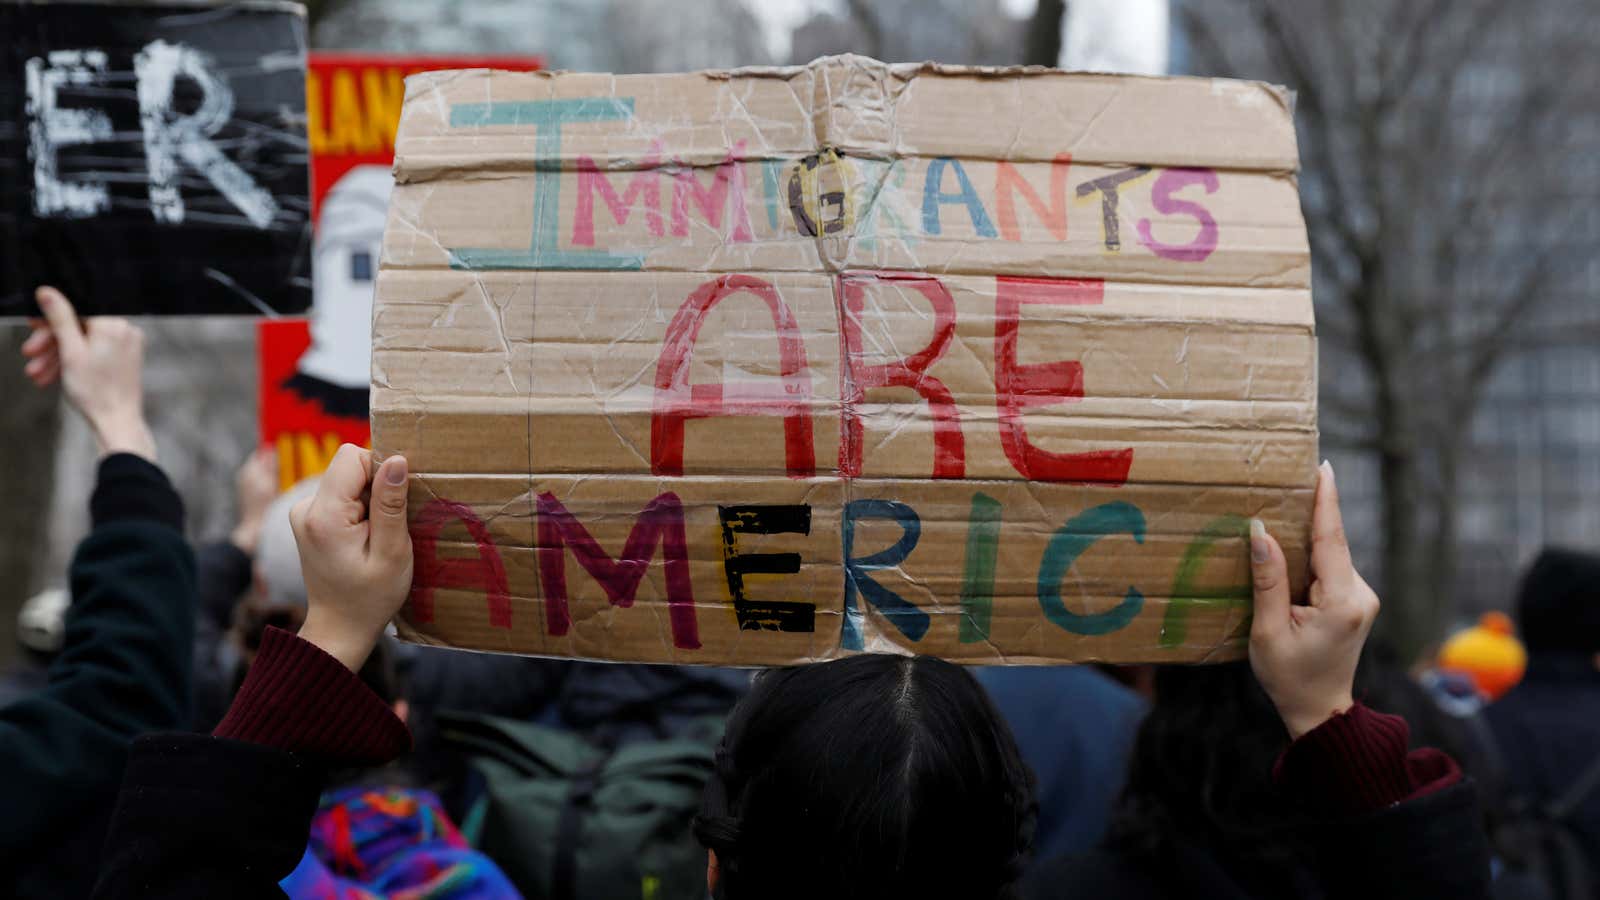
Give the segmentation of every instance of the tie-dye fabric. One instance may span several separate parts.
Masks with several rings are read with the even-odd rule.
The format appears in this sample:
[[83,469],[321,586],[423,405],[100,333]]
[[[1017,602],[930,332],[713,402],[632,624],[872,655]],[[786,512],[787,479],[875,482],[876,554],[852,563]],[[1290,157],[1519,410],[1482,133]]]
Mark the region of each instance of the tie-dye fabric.
[[325,795],[312,824],[307,851],[298,868],[279,884],[291,899],[312,900],[521,900],[521,896],[494,862],[469,846],[431,792],[404,788],[350,787]]

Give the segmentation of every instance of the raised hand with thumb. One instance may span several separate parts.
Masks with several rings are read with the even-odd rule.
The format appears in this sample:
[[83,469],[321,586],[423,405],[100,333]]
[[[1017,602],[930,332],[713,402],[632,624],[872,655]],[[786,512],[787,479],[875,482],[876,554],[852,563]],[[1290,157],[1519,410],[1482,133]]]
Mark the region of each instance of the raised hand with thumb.
[[1353,680],[1363,645],[1380,608],[1379,598],[1355,570],[1345,535],[1332,466],[1325,462],[1319,472],[1312,519],[1311,565],[1313,578],[1307,605],[1292,604],[1285,555],[1276,540],[1267,533],[1259,520],[1252,522],[1251,543],[1255,606],[1249,649],[1250,662],[1258,680],[1274,704],[1291,736],[1296,739],[1353,705]]
[[354,672],[359,670],[410,591],[413,565],[411,541],[407,527],[407,460],[394,455],[375,466],[372,452],[347,444],[340,448],[321,480],[316,495],[295,505],[289,516],[299,550],[308,599],[307,615],[299,635],[336,658]]

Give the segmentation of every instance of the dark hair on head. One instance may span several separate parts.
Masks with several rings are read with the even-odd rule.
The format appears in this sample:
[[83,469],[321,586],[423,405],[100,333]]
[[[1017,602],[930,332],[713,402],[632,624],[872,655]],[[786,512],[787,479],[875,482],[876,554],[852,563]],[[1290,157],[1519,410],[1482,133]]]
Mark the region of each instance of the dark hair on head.
[[767,671],[731,714],[694,833],[718,857],[718,900],[960,897],[964,900],[1005,900],[1015,895],[1014,887],[1029,856],[1036,813],[1032,775],[1022,761],[1012,735],[975,678],[961,667],[930,657],[863,655],[825,663]]
[[[269,626],[296,633],[305,620],[305,607],[247,600],[235,608],[231,635],[244,652],[233,674],[230,697],[235,696],[242,686],[249,667],[259,649],[266,630]],[[396,660],[388,638],[383,636],[356,675],[386,704],[391,705],[406,696],[406,682]]]
[[1286,728],[1246,662],[1216,665],[1159,667],[1155,677],[1155,701],[1136,738],[1125,788],[1108,830],[1108,845],[1138,859],[1161,860],[1192,857],[1197,850],[1215,862],[1253,896],[1306,896],[1299,879],[1298,848],[1285,838],[1301,821],[1281,799],[1271,777],[1274,764],[1289,742]]

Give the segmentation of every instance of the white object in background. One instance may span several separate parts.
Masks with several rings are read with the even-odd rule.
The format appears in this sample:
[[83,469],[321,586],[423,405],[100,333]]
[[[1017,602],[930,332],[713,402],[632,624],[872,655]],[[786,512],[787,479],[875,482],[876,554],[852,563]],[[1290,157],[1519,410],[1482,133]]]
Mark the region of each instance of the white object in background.
[[70,604],[70,594],[64,588],[53,588],[41,592],[28,599],[19,611],[17,625],[19,643],[37,653],[48,655],[59,652],[64,645],[65,616]]
[[1168,0],[1069,0],[1063,23],[1062,50],[1059,62],[1061,68],[1112,73],[1163,75],[1169,71],[1170,13]]
[[355,167],[338,180],[325,197],[316,230],[310,348],[301,356],[297,368],[300,373],[342,388],[366,388],[370,377],[372,300],[389,197],[394,183],[389,166],[366,165]]

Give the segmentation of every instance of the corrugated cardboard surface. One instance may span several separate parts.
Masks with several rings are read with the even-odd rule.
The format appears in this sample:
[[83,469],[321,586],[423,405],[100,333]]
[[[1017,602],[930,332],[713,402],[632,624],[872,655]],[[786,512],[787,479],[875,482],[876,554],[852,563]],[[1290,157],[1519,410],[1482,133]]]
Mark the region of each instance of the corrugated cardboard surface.
[[1243,654],[1248,610],[1247,518],[1265,518],[1302,579],[1317,446],[1314,326],[1290,104],[1282,89],[1252,83],[882,64],[858,57],[828,57],[805,67],[657,76],[440,72],[409,78],[374,317],[373,447],[410,458],[417,583],[400,625],[408,639],[478,649],[624,660],[760,665],[822,659],[862,650],[930,653],[970,663],[1221,660]]

